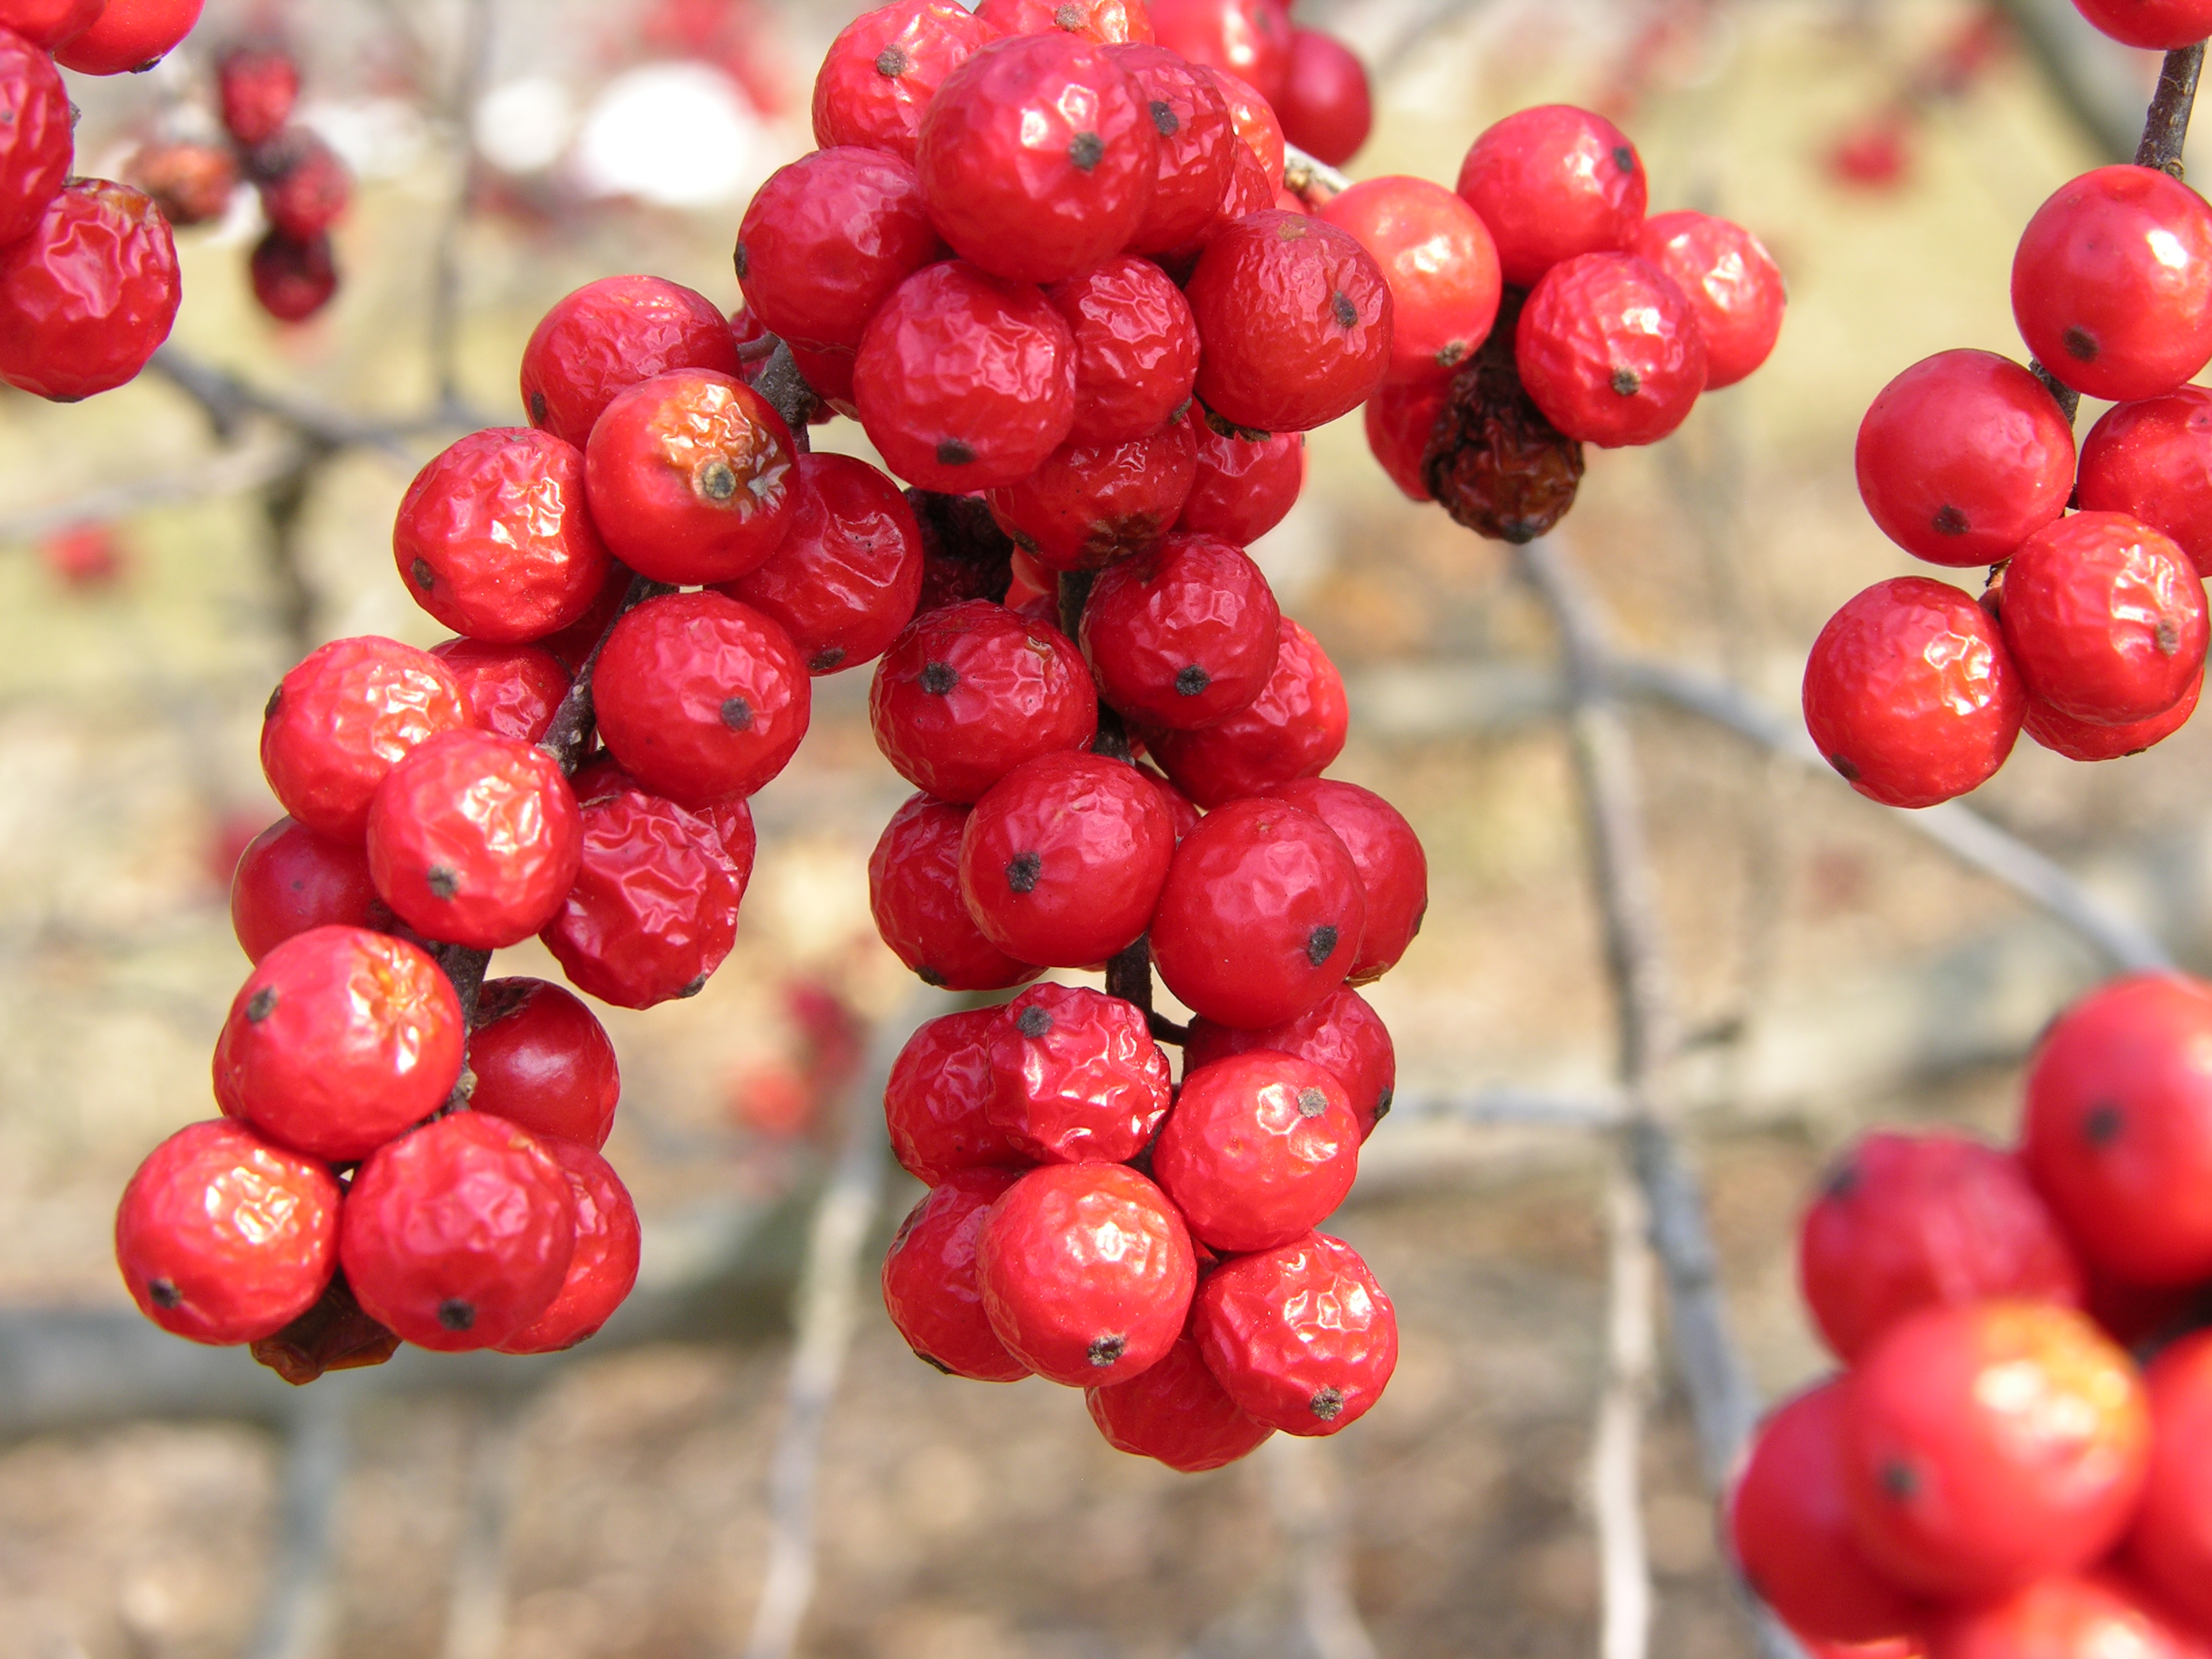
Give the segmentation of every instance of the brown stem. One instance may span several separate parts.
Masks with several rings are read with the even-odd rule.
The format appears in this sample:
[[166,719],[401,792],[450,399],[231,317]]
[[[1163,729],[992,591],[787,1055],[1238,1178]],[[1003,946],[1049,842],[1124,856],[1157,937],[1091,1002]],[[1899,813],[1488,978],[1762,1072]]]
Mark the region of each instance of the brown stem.
[[2162,171],[2178,179],[2184,176],[2182,154],[2206,47],[2201,42],[2166,53],[2157,88],[2148,109],[2135,161],[2136,165]]

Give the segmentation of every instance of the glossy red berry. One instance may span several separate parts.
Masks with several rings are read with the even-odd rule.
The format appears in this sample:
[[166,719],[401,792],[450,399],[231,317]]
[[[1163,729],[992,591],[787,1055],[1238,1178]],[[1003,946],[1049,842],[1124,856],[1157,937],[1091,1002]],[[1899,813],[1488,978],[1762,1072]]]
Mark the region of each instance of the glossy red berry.
[[270,784],[294,818],[332,838],[356,841],[365,834],[371,800],[386,775],[405,754],[435,735],[467,727],[471,718],[455,676],[436,658],[392,640],[369,636],[332,641],[312,653],[286,675],[267,705],[260,742],[260,759]]
[[986,1110],[990,1121],[1030,1161],[1042,1163],[1127,1162],[1149,1145],[1171,1103],[1171,1080],[1167,1059],[1149,1034],[1145,1012],[1129,1002],[1085,988],[1046,983],[1030,988],[1006,1006],[990,1035],[994,1089]]
[[1194,408],[1190,416],[1198,452],[1194,481],[1176,528],[1190,533],[1214,537],[1239,547],[1248,547],[1282,522],[1299,498],[1306,476],[1307,460],[1304,434],[1289,432],[1256,436]]
[[2099,419],[2081,444],[2078,477],[2079,506],[2085,510],[2124,514],[2166,535],[2187,552],[2201,574],[2212,568],[2212,389],[2186,385],[2159,398],[2115,405]]
[[336,295],[340,283],[333,246],[326,234],[302,242],[272,228],[257,243],[249,259],[249,278],[257,302],[273,318],[283,323],[301,323],[320,312]]
[[2212,34],[2212,6],[2201,0],[2075,0],[2075,9],[2101,33],[2128,46],[2163,52],[2190,46]]
[[1861,496],[1875,522],[1899,546],[1929,562],[1964,568],[2002,562],[2030,535],[2057,518],[2066,507],[2075,470],[2073,429],[2046,388],[2025,368],[1994,353],[1954,349],[1923,360],[1892,380],[1870,405],[1856,435],[1856,465]]
[[1364,1139],[1390,1109],[1395,1098],[1395,1050],[1384,1023],[1358,992],[1346,986],[1283,1025],[1242,1030],[1201,1018],[1193,1020],[1182,1054],[1186,1073],[1254,1049],[1275,1050],[1315,1064],[1333,1074],[1343,1086]]
[[1289,69],[1291,31],[1285,6],[1279,0],[1147,0],[1157,42],[1193,63],[1235,73],[1269,98],[1279,94]]
[[1483,219],[1495,240],[1505,283],[1530,288],[1553,265],[1582,254],[1629,252],[1644,220],[1647,178],[1633,145],[1614,125],[1592,112],[1559,104],[1526,108],[1494,124],[1478,137],[1464,161],[1455,188]]
[[1353,987],[1371,983],[1393,969],[1419,932],[1428,902],[1427,864],[1420,842],[1403,816],[1379,794],[1338,780],[1305,779],[1268,787],[1264,793],[1320,817],[1341,839],[1358,868],[1365,900],[1366,920],[1361,944],[1347,979]]
[[2205,1650],[2199,1631],[2169,1616],[2161,1600],[2124,1574],[2101,1569],[2089,1573],[2045,1577],[2002,1600],[1958,1608],[1931,1622],[1926,1650],[1932,1659],[2060,1659],[2111,1652],[2124,1652],[2148,1659],[2195,1659]]
[[548,1139],[542,1143],[544,1151],[567,1176],[574,1212],[574,1249],[560,1289],[551,1304],[530,1323],[497,1344],[500,1352],[514,1354],[537,1354],[565,1351],[593,1336],[628,1296],[635,1281],[641,1260],[641,1230],[633,1200],[614,1169],[596,1151],[578,1142]]
[[106,0],[0,0],[0,24],[46,52],[88,27],[103,9]]
[[978,1278],[990,1327],[1012,1355],[1045,1378],[1075,1388],[1109,1384],[1140,1374],[1164,1358],[1184,1328],[1196,1276],[1195,1258],[1186,1227],[1169,1200],[1146,1177],[1119,1164],[1091,1163],[1049,1164],[1025,1174],[993,1205],[983,1223],[976,1249]]
[[1018,1170],[996,1168],[970,1168],[948,1173],[908,1213],[891,1242],[882,1270],[883,1297],[893,1323],[917,1356],[948,1375],[988,1382],[1015,1382],[1031,1374],[1028,1366],[1011,1354],[994,1331],[984,1310],[976,1264],[978,1240],[992,1204],[1020,1177]]
[[1179,534],[1150,554],[1102,572],[1085,605],[1080,628],[1081,643],[1105,700],[1125,715],[1149,727],[1194,730],[1212,724],[1252,703],[1273,677],[1280,648],[1280,612],[1259,568],[1237,547],[1209,537]]
[[2152,1429],[2148,1478],[2127,1547],[2130,1563],[2148,1584],[2187,1617],[2201,1624],[2212,1620],[2212,1334],[2197,1331],[2165,1348],[2150,1364],[2144,1380]]
[[247,159],[248,172],[259,190],[264,212],[273,229],[295,243],[311,243],[327,234],[343,216],[351,202],[353,185],[350,173],[333,149],[309,130],[296,127],[254,150]]
[[611,568],[608,580],[588,610],[578,622],[544,636],[533,642],[554,657],[564,672],[573,676],[580,670],[608,628],[624,607],[635,580],[635,574],[617,563]]
[[1267,432],[1303,431],[1324,424],[1357,408],[1379,386],[1390,359],[1393,308],[1389,288],[1376,261],[1352,236],[1332,225],[1272,209],[1242,219],[1212,238],[1185,289],[1204,348],[1195,390],[1209,409],[1237,424]]
[[167,1139],[141,1165],[123,1193],[115,1220],[115,1253],[125,1282],[143,1312],[167,1332],[204,1343],[228,1346],[271,1335],[316,1303],[336,1268],[340,1188],[325,1164],[272,1146],[243,1125],[224,1119],[192,1124]]
[[398,939],[363,929],[332,926],[313,929],[281,943],[261,961],[236,996],[214,1053],[214,1091],[226,1114],[246,1120],[282,1146],[333,1161],[362,1158],[443,1106],[460,1075],[465,1035],[459,1003],[444,973],[424,951]]
[[430,654],[444,664],[457,681],[472,726],[528,744],[544,739],[572,683],[568,673],[549,651],[532,645],[492,645],[462,637],[431,647]]
[[127,185],[81,178],[55,194],[28,234],[0,250],[0,378],[18,388],[57,401],[75,401],[118,386],[133,378],[170,332],[180,300],[180,280],[171,230],[149,198]]
[[1178,846],[1150,933],[1159,974],[1171,992],[1194,1012],[1220,1024],[1254,1030],[1279,1025],[1310,1010],[1341,985],[1358,952],[1366,916],[1357,865],[1333,830],[1313,815],[1272,800],[1249,799],[1213,810]]
[[2024,715],[2021,731],[2041,746],[2079,762],[2100,762],[2125,757],[2143,752],[2177,732],[2192,718],[2203,693],[2203,674],[2201,668],[2180,699],[2166,712],[2142,721],[2116,725],[2090,723],[2061,712],[2029,696]]
[[1327,165],[1341,167],[1364,147],[1372,128],[1372,100],[1366,70],[1358,57],[1332,35],[1319,30],[1294,27],[1291,33],[1288,64],[1281,92],[1273,100],[1289,142]]
[[1386,380],[1398,384],[1448,380],[1486,337],[1498,313],[1501,287],[1496,248],[1480,216],[1457,195],[1423,179],[1395,176],[1361,181],[1321,208],[1322,219],[1354,236],[1375,258],[1389,283],[1393,301],[1392,342]]
[[1073,338],[1076,415],[1068,441],[1086,444],[1116,443],[1156,433],[1188,404],[1198,368],[1200,345],[1196,326],[1182,292],[1151,262],[1121,256],[1052,287],[1046,296],[1067,325]]
[[8,124],[0,135],[0,246],[15,242],[33,233],[69,175],[73,155],[73,118],[68,92],[46,52],[8,27],[0,27],[0,108],[8,111]]
[[470,1038],[468,1066],[475,1079],[470,1109],[514,1122],[550,1142],[568,1142],[595,1150],[605,1145],[621,1096],[617,1055],[602,1025],[580,1000],[563,988],[539,979],[519,977],[488,981],[481,989]]
[[[1281,124],[1270,100],[1249,79],[1218,65],[1204,65],[1199,71],[1222,96],[1236,133],[1260,167],[1267,186],[1267,204],[1284,188],[1286,167],[1285,141]],[[1247,188],[1233,178],[1230,191],[1224,202],[1220,218],[1224,221],[1244,216],[1230,212]]]
[[1161,1129],[1152,1159],[1152,1176],[1176,1202],[1197,1240],[1222,1254],[1270,1249],[1293,1242],[1327,1218],[1340,1206],[1356,1176],[1361,1132],[1340,1080],[1318,1065],[1262,1048],[1186,1071],[1173,1112]]
[[452,1352],[496,1346],[545,1313],[561,1291],[575,1249],[576,1209],[567,1171],[528,1132],[502,1120],[465,1112],[447,1116],[380,1149],[367,1159],[350,1187],[340,1222],[339,1255],[349,1285],[363,1310],[406,1340],[433,1350]]
[[1154,548],[1176,523],[1196,478],[1195,442],[1189,423],[1177,421],[1136,440],[1097,446],[1072,443],[1054,453],[1030,477],[986,493],[991,513],[1019,548],[1045,569],[1057,572],[1101,568]]
[[373,927],[378,920],[391,921],[373,886],[365,853],[357,843],[329,840],[286,816],[262,832],[243,852],[234,873],[230,902],[234,932],[248,957],[257,963],[280,943],[309,929],[326,926]]
[[1551,266],[1531,293],[1516,326],[1515,355],[1523,384],[1544,416],[1569,437],[1607,447],[1650,444],[1679,428],[1705,385],[1706,351],[1695,311],[1679,287],[1655,266],[1631,254],[1593,253],[1575,256]]
[[1150,43],[1153,34],[1144,0],[981,0],[975,11],[977,17],[1006,35],[1064,32],[1096,45]]
[[152,68],[182,40],[199,19],[204,0],[108,0],[88,27],[57,45],[55,59],[64,67],[88,75],[105,76],[141,71]]
[[2035,213],[2023,233],[2011,270],[2014,319],[2030,349],[2059,381],[2087,396],[2124,401],[2159,396],[2190,380],[2212,358],[2212,209],[2190,187],[2152,168],[2122,165],[2095,169],[2062,185]]
[[1142,1374],[1121,1382],[1086,1389],[1086,1406],[1103,1435],[1117,1450],[1152,1458],[1184,1474],[1219,1468],[1248,1455],[1271,1436],[1273,1430],[1245,1415],[1213,1377],[1193,1340],[1180,1337],[1165,1357]]
[[982,1168],[1016,1170],[1032,1162],[988,1115],[997,1085],[992,1066],[992,1041],[1006,1016],[1001,1007],[958,1011],[926,1022],[908,1039],[891,1070],[884,1099],[891,1148],[903,1169],[928,1185],[938,1186],[962,1171]]
[[1994,622],[1967,593],[1926,578],[1899,578],[1877,584],[1852,599],[1830,620],[1814,642],[1806,670],[1802,702],[1808,732],[1828,762],[1862,794],[1893,806],[1923,807],[1967,793],[1994,775],[2011,752],[2022,718],[2027,693]]
[[569,294],[545,314],[524,349],[520,392],[531,424],[579,447],[584,447],[599,416],[617,394],[634,385],[678,369],[698,369],[735,377],[741,370],[729,322],[712,301],[690,289],[650,276],[604,277]]
[[625,790],[584,805],[581,870],[560,913],[540,935],[573,984],[614,1006],[641,1009],[671,999],[696,994],[732,949],[744,884],[714,825],[666,799]]
[[1172,781],[1201,806],[1210,809],[1296,779],[1317,775],[1340,754],[1347,734],[1349,714],[1341,677],[1312,636],[1287,616],[1282,619],[1279,648],[1272,675],[1255,700],[1200,732],[1160,731],[1148,735],[1148,747]]
[[1193,242],[1212,225],[1231,177],[1237,135],[1225,103],[1213,82],[1177,54],[1154,44],[1110,46],[1106,54],[1127,76],[1158,134],[1158,164],[1149,207],[1126,245],[1135,252],[1163,253]]
[[1364,1414],[1381,1396],[1395,1367],[1398,1343],[1395,1310],[1356,1251],[1334,1237],[1314,1232],[1291,1243],[1227,1261],[1212,1273],[1199,1290],[1192,1331],[1209,1369],[1237,1405],[1255,1420],[1295,1436],[1334,1435]]
[[301,83],[299,65],[289,52],[267,46],[236,46],[224,52],[217,60],[216,73],[220,118],[227,132],[242,146],[252,148],[276,136],[290,121]]
[[973,52],[998,37],[1000,32],[954,0],[895,0],[894,3],[865,14],[838,33],[818,73],[812,93],[811,116],[815,139],[820,146],[861,145],[914,161],[923,115],[947,76]]
[[1731,222],[1692,210],[1680,210],[1651,217],[1644,223],[1632,250],[1672,279],[1689,300],[1698,316],[1708,355],[1707,390],[1717,390],[1740,382],[1765,363],[1778,339],[1787,301],[1782,273],[1763,246],[1747,231]]
[[1042,971],[1040,966],[1011,958],[984,935],[964,902],[959,885],[959,853],[969,808],[918,793],[904,804],[887,825],[870,859],[871,910],[881,938],[906,966],[931,986],[951,990],[991,990],[1024,983]]
[[843,145],[815,151],[779,171],[756,193],[741,224],[734,257],[748,311],[768,331],[813,345],[857,347],[874,312],[914,270],[945,253],[925,204],[920,178],[911,164],[882,150]]

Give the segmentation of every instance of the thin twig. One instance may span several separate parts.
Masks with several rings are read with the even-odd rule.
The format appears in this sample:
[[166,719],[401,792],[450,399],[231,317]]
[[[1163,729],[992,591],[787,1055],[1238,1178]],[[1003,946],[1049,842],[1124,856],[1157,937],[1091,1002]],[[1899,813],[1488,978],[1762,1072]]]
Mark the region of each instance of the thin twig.
[[1653,1261],[1648,1237],[1648,1211],[1638,1185],[1618,1165],[1607,1179],[1606,1199],[1608,1264],[1606,1382],[1601,1394],[1592,1455],[1592,1499],[1599,1541],[1602,1619],[1599,1650],[1601,1659],[1641,1659],[1648,1650],[1653,1613],[1653,1595],[1640,1495],[1641,1446],[1644,1418],[1654,1380],[1656,1351]]
[[1352,181],[1346,174],[1293,146],[1285,145],[1285,188],[1312,206],[1318,206],[1351,188]]
[[2159,82],[2146,116],[2142,134],[2134,157],[2136,165],[2160,170],[2178,179],[2184,176],[2183,153],[2206,46],[2201,42],[2165,53]]
[[336,1516],[349,1462],[350,1393],[325,1387],[295,1396],[286,1445],[271,1581],[263,1595],[263,1617],[246,1651],[249,1659],[321,1659],[334,1650],[336,1616]]
[[182,506],[246,492],[268,484],[297,468],[302,453],[295,441],[273,436],[219,452],[186,471],[109,485],[46,507],[27,508],[0,520],[0,546],[33,544],[55,532],[88,524],[106,524],[154,508]]
[[459,407],[459,357],[461,284],[460,245],[473,202],[479,169],[475,116],[491,74],[496,14],[495,0],[467,0],[459,64],[448,100],[448,118],[455,132],[455,186],[439,232],[434,254],[428,325],[428,349],[440,408],[450,410]]

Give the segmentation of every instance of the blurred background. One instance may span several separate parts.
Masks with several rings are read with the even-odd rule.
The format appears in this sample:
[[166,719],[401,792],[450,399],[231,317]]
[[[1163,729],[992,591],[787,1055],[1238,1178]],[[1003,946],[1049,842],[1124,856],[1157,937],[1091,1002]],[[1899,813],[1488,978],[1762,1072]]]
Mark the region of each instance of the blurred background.
[[[81,171],[122,176],[148,142],[213,133],[210,70],[223,44],[280,30],[306,65],[303,116],[352,165],[359,194],[337,238],[345,283],[312,322],[287,328],[253,306],[246,255],[260,232],[252,192],[180,238],[187,295],[175,341],[305,422],[151,374],[90,404],[0,397],[0,1659],[616,1659],[740,1654],[761,1595],[793,1283],[871,1031],[938,1011],[875,940],[865,860],[905,791],[867,734],[865,671],[817,682],[813,734],[754,805],[763,830],[737,953],[697,999],[608,1022],[625,1103],[610,1151],[647,1227],[641,1312],[559,1360],[430,1361],[329,1378],[296,1397],[242,1355],[143,1340],[111,1261],[117,1194],[163,1135],[209,1114],[208,1052],[246,965],[228,927],[228,872],[243,843],[277,815],[254,754],[269,687],[313,642],[369,631],[428,645],[442,635],[407,603],[388,551],[398,499],[419,464],[467,428],[518,422],[518,354],[538,316],[592,277],[649,270],[738,302],[729,249],[750,191],[810,145],[811,70],[850,0],[214,0],[188,45],[155,73],[73,78]],[[1367,455],[1357,418],[1315,434],[1305,498],[1254,550],[1351,682],[1352,745],[1332,774],[1381,790],[1410,816],[1431,859],[1432,908],[1405,964],[1370,994],[1398,1042],[1401,1109],[1370,1144],[1341,1226],[1396,1299],[1403,1358],[1383,1402],[1352,1432],[1185,1478],[1113,1452],[1072,1390],[953,1382],[912,1359],[872,1291],[881,1240],[921,1189],[895,1172],[863,1260],[867,1280],[820,1463],[818,1583],[800,1649],[884,1659],[1552,1656],[1589,1651],[1599,1616],[1589,1457],[1604,1370],[1607,1138],[1535,1117],[1607,1098],[1615,1061],[1611,1003],[1550,623],[1497,547],[1401,499]],[[2006,275],[2020,228],[2063,179],[2129,151],[2157,65],[2088,35],[2062,0],[1298,0],[1297,21],[1338,33],[1376,78],[1376,136],[1354,173],[1413,172],[1450,183],[1469,142],[1521,106],[1568,100],[1620,121],[1641,146],[1653,207],[1695,206],[1749,225],[1787,273],[1791,307],[1767,368],[1654,449],[1599,453],[1557,544],[1648,689],[1687,675],[1793,729],[1802,656],[1843,599],[1911,563],[1864,516],[1850,452],[1866,403],[1899,369],[1963,344],[2021,356]],[[2112,969],[2098,947],[1792,754],[1639,696],[1630,711],[1686,1047],[1665,1090],[1705,1184],[1734,1328],[1763,1390],[1788,1390],[1824,1369],[1796,1300],[1790,1255],[1799,1198],[1838,1141],[1872,1121],[1944,1120],[2008,1133],[2019,1059],[2065,1000]],[[2212,960],[2212,735],[2201,726],[2126,762],[2082,769],[2027,745],[1972,804],[2187,964]],[[1666,1656],[1748,1653],[1681,1401],[1662,1381],[1645,1443],[1644,1514]],[[495,971],[559,976],[533,945]],[[837,422],[817,442],[867,453],[855,425]]]

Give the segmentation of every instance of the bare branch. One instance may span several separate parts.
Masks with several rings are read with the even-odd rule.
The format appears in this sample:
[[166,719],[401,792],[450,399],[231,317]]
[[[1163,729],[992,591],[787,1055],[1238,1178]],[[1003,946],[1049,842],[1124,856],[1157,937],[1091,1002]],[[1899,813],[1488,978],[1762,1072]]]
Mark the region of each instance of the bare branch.
[[474,1413],[468,1506],[453,1563],[441,1659],[499,1659],[505,1649],[507,1622],[507,1556],[519,1471],[522,1401],[504,1391],[483,1401]]
[[1352,182],[1346,175],[1294,146],[1285,145],[1285,187],[1310,205],[1317,206],[1350,189]]
[[0,546],[35,543],[53,533],[83,525],[106,523],[154,508],[181,506],[249,491],[268,484],[297,468],[302,452],[295,443],[273,436],[222,451],[185,471],[140,479],[104,487],[52,505],[26,509],[0,520]]
[[1275,1522],[1287,1545],[1285,1567],[1297,1589],[1300,1631],[1309,1659],[1376,1659],[1376,1650],[1353,1599],[1341,1490],[1335,1468],[1336,1449],[1329,1439],[1276,1434],[1264,1446],[1270,1503]]
[[1653,1260],[1648,1237],[1649,1213],[1640,1189],[1625,1170],[1616,1168],[1607,1181],[1606,1206],[1608,1255],[1607,1368],[1592,1454],[1592,1497],[1599,1547],[1601,1602],[1601,1659],[1642,1659],[1648,1650],[1653,1614],[1653,1595],[1640,1495],[1640,1457],[1644,1419],[1654,1380],[1656,1348]]
[[479,164],[475,117],[492,70],[496,0],[467,0],[459,70],[448,99],[448,118],[454,130],[455,189],[440,228],[434,253],[428,327],[428,347],[439,406],[448,411],[459,409],[459,358],[461,276],[459,250],[475,194]]
[[350,1394],[322,1389],[295,1397],[287,1439],[271,1580],[264,1593],[262,1620],[247,1650],[248,1659],[322,1659],[335,1650],[337,1545],[335,1520],[350,1459],[349,1435]]
[[2133,159],[2136,165],[2160,170],[2178,179],[2183,176],[2182,155],[2205,51],[2204,41],[2165,53],[2160,80],[2145,118],[2142,137]]

